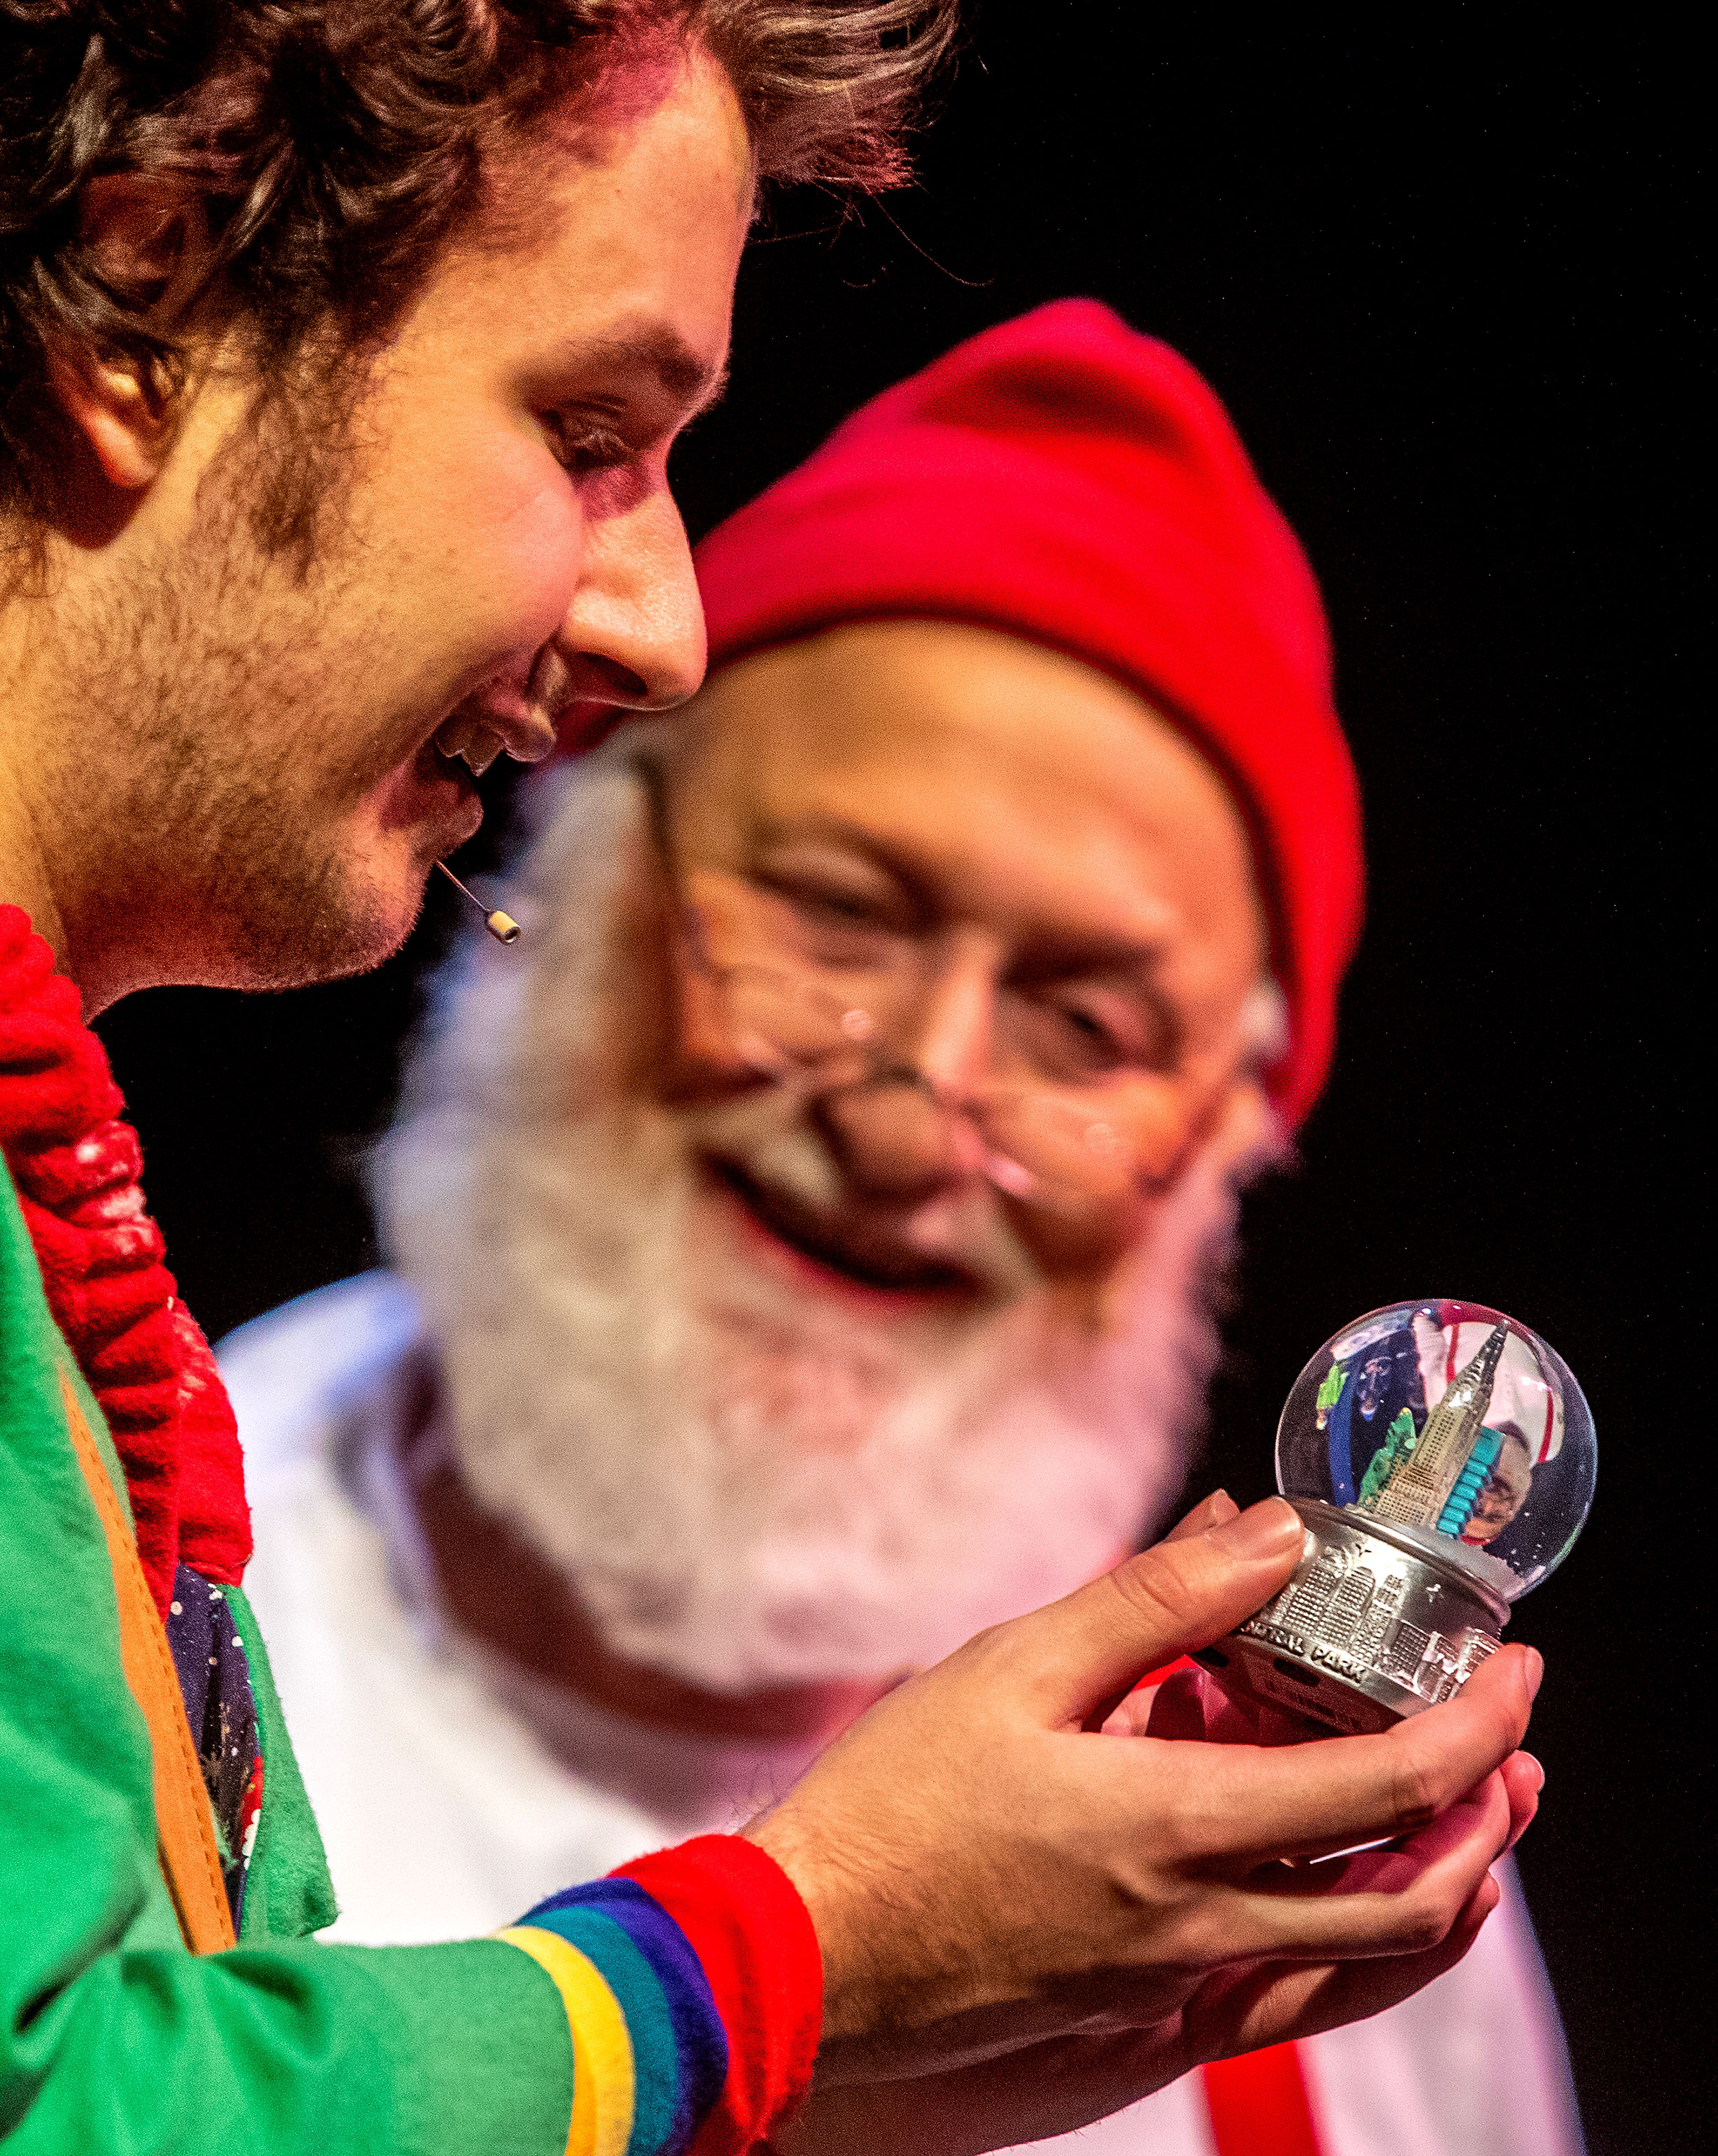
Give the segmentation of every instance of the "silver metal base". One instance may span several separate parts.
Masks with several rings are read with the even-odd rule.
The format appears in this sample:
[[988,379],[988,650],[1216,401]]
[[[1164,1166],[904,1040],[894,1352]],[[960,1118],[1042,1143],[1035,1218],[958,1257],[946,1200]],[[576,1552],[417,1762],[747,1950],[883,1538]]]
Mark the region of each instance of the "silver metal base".
[[1291,1499],[1309,1530],[1303,1557],[1283,1591],[1234,1631],[1194,1656],[1232,1697],[1293,1712],[1346,1733],[1379,1732],[1448,1697],[1497,1647],[1509,1606],[1456,1557],[1441,1558],[1411,1531],[1315,1500]]

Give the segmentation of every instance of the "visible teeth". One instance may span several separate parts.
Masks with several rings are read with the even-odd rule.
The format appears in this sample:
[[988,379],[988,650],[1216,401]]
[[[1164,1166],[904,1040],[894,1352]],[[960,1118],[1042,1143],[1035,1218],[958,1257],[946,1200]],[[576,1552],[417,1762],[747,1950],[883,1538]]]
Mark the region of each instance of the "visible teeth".
[[450,760],[461,757],[477,723],[468,715],[455,713],[443,721],[433,737],[434,746],[440,755]]
[[477,726],[463,752],[465,760],[474,776],[480,777],[489,768],[501,752],[502,745],[500,737],[486,726]]
[[464,760],[474,776],[481,776],[495,761],[503,744],[494,731],[466,714],[454,714],[443,722],[432,739],[438,753],[448,760]]

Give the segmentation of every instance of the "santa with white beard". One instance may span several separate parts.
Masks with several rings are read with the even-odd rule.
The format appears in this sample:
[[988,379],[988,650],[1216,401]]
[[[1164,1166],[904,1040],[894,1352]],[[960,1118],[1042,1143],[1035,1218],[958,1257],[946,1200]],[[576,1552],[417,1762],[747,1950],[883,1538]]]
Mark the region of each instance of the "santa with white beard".
[[[1359,921],[1359,825],[1313,580],[1208,388],[1180,360],[1088,304],[1067,303],[981,336],[873,403],[700,548],[712,674],[671,738],[635,724],[580,767],[532,782],[529,839],[500,900],[526,932],[513,950],[474,937],[450,966],[375,1179],[390,1269],[321,1291],[234,1334],[220,1355],[249,1456],[257,1548],[249,1581],[342,1904],[334,1937],[400,1943],[491,1928],[556,1886],[755,1811],[894,1679],[984,1626],[1075,1588],[1163,1523],[1215,1349],[1206,1292],[1232,1237],[1238,1184],[1280,1149],[1324,1079],[1338,980]],[[1194,2076],[1078,2137],[1079,2148],[1213,2156],[1566,2156],[1581,2145],[1555,2012],[1514,1879],[1462,1964],[1376,2020]]]

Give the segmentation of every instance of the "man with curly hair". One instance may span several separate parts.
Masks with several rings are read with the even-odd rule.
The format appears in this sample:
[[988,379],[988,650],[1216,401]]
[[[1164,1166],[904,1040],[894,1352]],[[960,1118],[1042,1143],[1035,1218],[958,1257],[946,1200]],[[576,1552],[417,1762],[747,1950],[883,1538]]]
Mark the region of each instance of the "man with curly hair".
[[[87,1018],[132,988],[171,981],[272,988],[371,966],[399,945],[435,861],[476,826],[473,777],[499,753],[540,757],[579,704],[665,708],[697,685],[704,629],[665,465],[674,436],[721,383],[736,266],[760,179],[887,182],[913,95],[951,33],[944,0],[0,0],[0,2128],[18,2149],[603,2151],[987,2145],[1077,2123],[1211,2057],[1376,2010],[1459,1958],[1497,1896],[1487,1867],[1532,1812],[1539,1772],[1520,1753],[1537,1663],[1506,1649],[1451,1703],[1389,1737],[1255,1753],[1088,1735],[1141,1673],[1229,1626],[1287,1579],[1300,1543],[1288,1509],[1208,1502],[1174,1540],[1052,1609],[988,1635],[882,1702],[780,1804],[738,1835],[706,1836],[546,1900],[494,1938],[395,1950],[313,1943],[332,1912],[325,1865],[241,1584],[249,1535],[231,1409],[143,1204],[137,1148]],[[1275,1861],[1389,1837],[1397,1847],[1309,1876]]]

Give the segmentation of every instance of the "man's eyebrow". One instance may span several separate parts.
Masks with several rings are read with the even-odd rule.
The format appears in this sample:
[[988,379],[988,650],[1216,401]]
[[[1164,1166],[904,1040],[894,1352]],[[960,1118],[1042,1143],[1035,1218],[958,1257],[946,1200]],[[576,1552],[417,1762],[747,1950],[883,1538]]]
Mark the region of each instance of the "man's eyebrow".
[[650,326],[568,347],[566,362],[579,372],[593,371],[625,377],[650,374],[676,403],[686,408],[689,417],[709,409],[724,393],[729,376],[726,354],[713,366],[670,328]]

